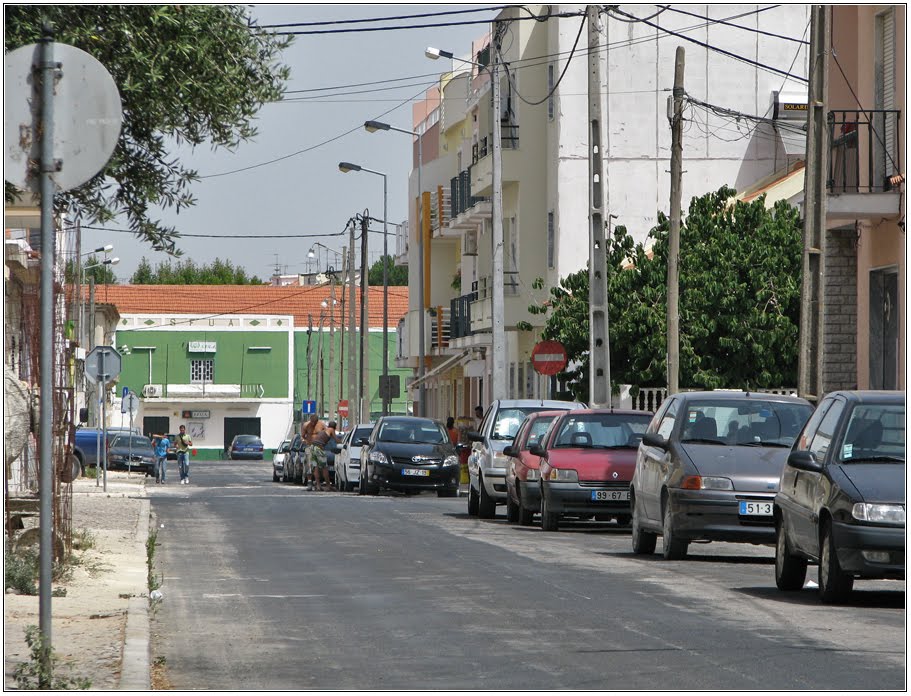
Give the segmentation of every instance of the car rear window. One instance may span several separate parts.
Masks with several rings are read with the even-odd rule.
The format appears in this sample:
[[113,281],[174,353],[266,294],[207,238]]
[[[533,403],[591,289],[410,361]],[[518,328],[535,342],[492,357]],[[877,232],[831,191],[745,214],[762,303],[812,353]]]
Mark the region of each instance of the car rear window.
[[235,437],[235,442],[239,444],[256,444],[260,443],[259,437],[250,435],[240,435]]
[[838,461],[849,463],[893,461],[905,462],[905,408],[903,404],[859,404],[853,409],[842,441],[838,450]]
[[757,445],[790,447],[812,413],[812,407],[807,404],[770,401],[755,399],[708,399],[688,401],[684,406],[682,414],[683,424],[681,432],[681,441],[731,445]]
[[553,407],[506,407],[499,410],[496,415],[496,419],[494,425],[491,435],[491,439],[500,440],[513,440],[526,416],[532,413],[547,410],[554,410]]
[[605,448],[637,448],[639,443],[651,420],[650,414],[574,414],[566,416],[558,426],[559,430],[554,436],[554,448],[582,447]]
[[373,429],[372,427],[364,427],[362,428],[357,428],[355,432],[353,437],[353,441],[356,442],[362,439],[368,439]]

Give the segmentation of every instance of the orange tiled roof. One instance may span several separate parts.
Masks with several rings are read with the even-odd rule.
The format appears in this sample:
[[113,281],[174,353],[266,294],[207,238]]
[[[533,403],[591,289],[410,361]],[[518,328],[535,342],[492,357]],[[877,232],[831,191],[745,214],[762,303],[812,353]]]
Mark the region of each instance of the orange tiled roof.
[[[308,286],[234,285],[118,285],[114,284],[96,288],[96,302],[112,303],[122,315],[133,314],[183,313],[190,314],[270,314],[293,315],[296,327],[307,326],[309,313],[317,320],[322,310],[321,302],[331,297],[329,285]],[[408,310],[408,287],[390,286],[388,290],[388,326],[393,329]],[[383,287],[369,287],[369,327],[382,329],[383,299]],[[336,285],[337,312],[340,311],[343,288]],[[356,307],[360,307],[360,290],[356,289]]]

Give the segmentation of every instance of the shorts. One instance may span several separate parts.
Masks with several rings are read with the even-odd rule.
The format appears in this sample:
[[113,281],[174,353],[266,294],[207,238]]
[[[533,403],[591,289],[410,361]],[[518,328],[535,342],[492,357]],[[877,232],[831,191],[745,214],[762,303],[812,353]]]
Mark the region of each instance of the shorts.
[[326,454],[323,448],[318,445],[310,445],[308,448],[308,458],[311,467],[318,469],[324,469],[328,467]]

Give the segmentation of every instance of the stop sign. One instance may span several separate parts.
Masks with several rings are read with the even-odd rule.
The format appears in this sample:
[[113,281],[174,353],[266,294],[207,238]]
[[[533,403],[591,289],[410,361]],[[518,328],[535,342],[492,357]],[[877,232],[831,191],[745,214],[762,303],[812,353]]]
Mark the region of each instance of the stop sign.
[[340,400],[338,407],[338,415],[343,418],[347,418],[348,414],[348,400]]
[[564,369],[567,363],[567,354],[565,349],[561,342],[550,340],[538,342],[534,347],[532,353],[532,361],[533,367],[538,374],[549,375],[555,375]]

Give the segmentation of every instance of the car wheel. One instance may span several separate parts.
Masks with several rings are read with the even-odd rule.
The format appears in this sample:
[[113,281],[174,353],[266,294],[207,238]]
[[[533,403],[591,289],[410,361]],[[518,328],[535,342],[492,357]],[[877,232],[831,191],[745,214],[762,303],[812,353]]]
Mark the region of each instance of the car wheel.
[[358,489],[358,495],[366,495],[366,469],[363,469],[359,478]]
[[818,571],[819,596],[824,603],[832,603],[844,599],[846,595],[850,593],[853,587],[854,578],[843,571],[839,564],[831,528],[831,523],[827,523],[823,530],[820,549],[820,557]]
[[485,519],[490,519],[495,517],[496,511],[496,505],[495,500],[487,493],[483,479],[480,475],[479,478],[478,517]]
[[630,515],[617,515],[616,520],[618,526],[625,527],[630,525],[631,517]]
[[673,529],[672,523],[671,506],[670,501],[666,496],[663,507],[663,555],[666,560],[680,560],[686,557],[689,542],[678,538]]
[[788,591],[800,590],[804,585],[807,571],[807,559],[792,555],[787,539],[783,520],[781,520],[776,529],[775,581],[779,590]]
[[554,532],[558,531],[559,525],[559,514],[554,512],[547,503],[547,500],[542,491],[541,502],[541,526],[543,531]]
[[279,482],[280,480],[280,478],[278,474],[273,469],[273,482]]
[[507,521],[511,524],[516,524],[519,519],[519,505],[513,501],[511,497],[507,494],[507,515],[506,513]]
[[519,524],[523,526],[532,526],[534,514],[535,511],[527,508],[520,502],[519,506],[518,519]]
[[477,516],[479,511],[479,501],[478,494],[475,488],[469,484],[469,492],[467,501],[468,509],[468,514],[471,516]]
[[642,528],[641,519],[641,509],[636,504],[636,500],[634,495],[632,502],[633,509],[631,534],[632,548],[634,553],[640,555],[646,555],[654,553],[657,541],[657,535]]
[[437,491],[438,498],[445,498],[456,497],[458,491],[450,489],[441,489]]

